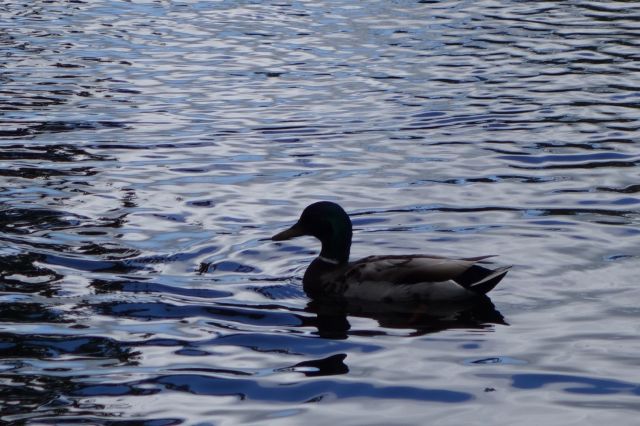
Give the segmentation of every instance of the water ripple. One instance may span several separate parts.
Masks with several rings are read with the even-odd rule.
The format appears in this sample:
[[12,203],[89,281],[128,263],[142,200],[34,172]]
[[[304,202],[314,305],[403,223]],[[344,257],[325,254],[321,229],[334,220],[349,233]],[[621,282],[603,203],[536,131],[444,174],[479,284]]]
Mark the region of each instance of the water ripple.
[[[18,424],[101,423],[172,424],[275,422],[361,424],[375,411],[386,423],[423,424],[425,408],[435,424],[464,424],[477,417],[496,422],[496,403],[503,423],[521,423],[523,413],[535,423],[628,422],[628,411],[637,411],[638,385],[628,377],[635,365],[638,257],[638,164],[640,60],[639,7],[635,2],[367,2],[151,2],[9,1],[0,5],[0,399],[0,421]],[[305,204],[321,199],[340,201],[352,215],[355,228],[353,256],[426,252],[455,256],[499,254],[501,263],[516,265],[488,302],[477,306],[443,306],[417,310],[353,304],[339,305],[307,300],[299,281],[318,248],[310,238],[276,246],[267,238],[294,221]]]

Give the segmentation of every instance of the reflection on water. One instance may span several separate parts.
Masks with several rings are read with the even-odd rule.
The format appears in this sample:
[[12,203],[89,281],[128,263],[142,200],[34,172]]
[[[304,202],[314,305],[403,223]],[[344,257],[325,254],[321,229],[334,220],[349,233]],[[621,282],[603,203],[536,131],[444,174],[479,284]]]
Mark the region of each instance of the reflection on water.
[[[638,408],[637,347],[638,203],[639,123],[638,7],[634,2],[584,3],[514,2],[229,2],[15,1],[0,4],[0,383],[0,421],[16,424],[129,423],[156,425],[208,423],[368,423],[423,424],[426,412],[433,423],[459,425],[481,418],[494,423],[577,424],[584,421],[625,423]],[[430,253],[451,256],[500,255],[500,263],[517,265],[488,301],[472,305],[394,307],[309,300],[301,290],[301,275],[316,251],[305,238],[280,247],[264,240],[286,225],[305,206],[322,198],[340,202],[352,215],[355,230],[354,258],[375,254]]]
[[412,335],[421,335],[451,329],[484,329],[489,328],[491,324],[508,325],[488,297],[479,300],[435,305],[415,305],[401,306],[395,305],[391,306],[381,303],[364,303],[357,301],[328,301],[314,300],[308,303],[306,310],[317,315],[312,324],[318,329],[318,335],[325,338],[347,338],[351,328],[348,317],[353,316],[374,319],[379,325],[382,330],[352,331],[353,334],[362,334],[366,335],[385,334],[384,329],[402,329],[413,330]]

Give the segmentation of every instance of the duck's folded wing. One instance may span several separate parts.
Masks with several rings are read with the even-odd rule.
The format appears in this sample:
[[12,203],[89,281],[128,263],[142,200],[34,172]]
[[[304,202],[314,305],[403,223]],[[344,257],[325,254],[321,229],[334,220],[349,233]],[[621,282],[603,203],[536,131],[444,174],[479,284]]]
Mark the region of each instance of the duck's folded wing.
[[351,264],[345,274],[346,279],[364,282],[378,281],[393,284],[410,284],[430,282],[441,282],[451,280],[463,275],[467,271],[481,258],[469,260],[442,258],[433,256],[371,256]]

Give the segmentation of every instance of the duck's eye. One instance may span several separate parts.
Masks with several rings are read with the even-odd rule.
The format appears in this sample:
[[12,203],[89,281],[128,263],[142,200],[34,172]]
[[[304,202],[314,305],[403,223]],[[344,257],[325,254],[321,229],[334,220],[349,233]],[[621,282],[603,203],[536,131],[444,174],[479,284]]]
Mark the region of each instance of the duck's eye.
[[318,222],[317,231],[319,234],[324,235],[331,235],[333,232],[333,226],[331,222],[327,220],[323,220]]

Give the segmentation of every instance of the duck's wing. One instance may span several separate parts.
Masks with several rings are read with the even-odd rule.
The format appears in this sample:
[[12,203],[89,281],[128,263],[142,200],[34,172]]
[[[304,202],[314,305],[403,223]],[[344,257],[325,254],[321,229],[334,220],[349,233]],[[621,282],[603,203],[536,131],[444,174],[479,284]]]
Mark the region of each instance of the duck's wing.
[[398,286],[407,286],[449,282],[457,284],[463,288],[480,294],[484,294],[491,290],[506,274],[510,266],[492,269],[476,264],[492,255],[461,259],[455,259],[426,255],[406,255],[404,256],[371,256],[357,261],[350,264],[344,274],[346,281],[353,282],[368,283],[379,282],[391,287]]
[[455,279],[485,257],[470,259],[453,259],[436,256],[422,255],[407,255],[405,256],[371,256],[351,263],[345,274],[348,280],[367,281],[381,281],[393,284],[411,284],[429,282],[441,282]]

